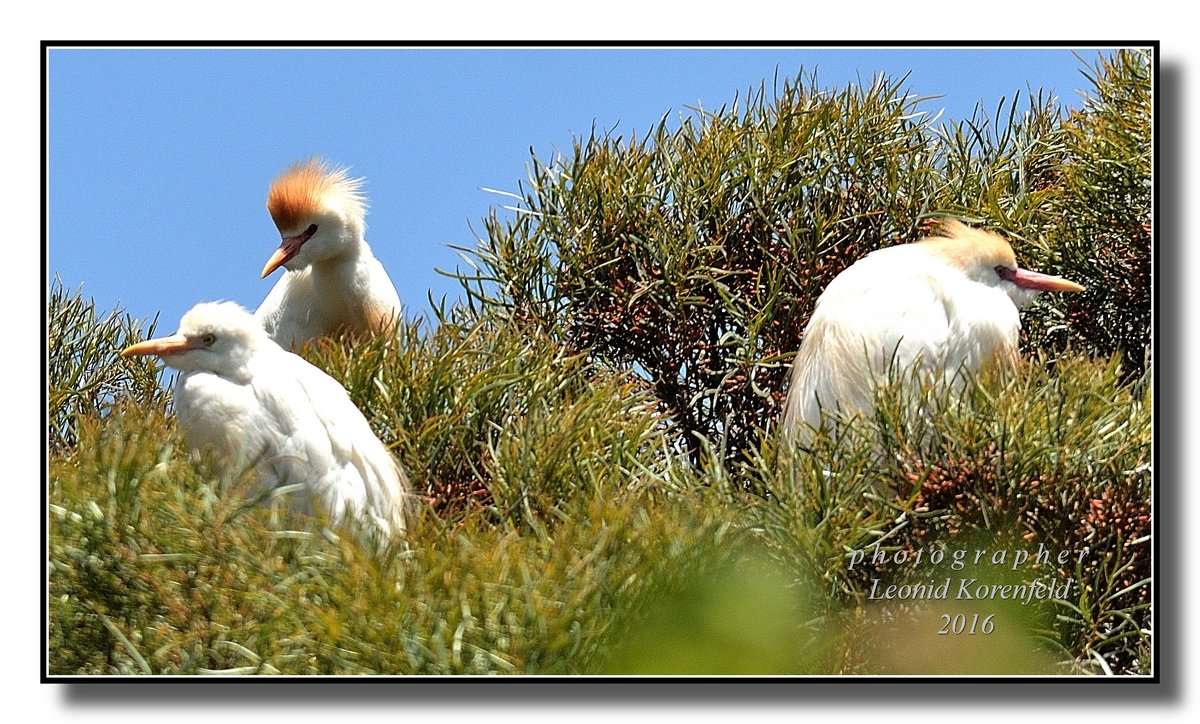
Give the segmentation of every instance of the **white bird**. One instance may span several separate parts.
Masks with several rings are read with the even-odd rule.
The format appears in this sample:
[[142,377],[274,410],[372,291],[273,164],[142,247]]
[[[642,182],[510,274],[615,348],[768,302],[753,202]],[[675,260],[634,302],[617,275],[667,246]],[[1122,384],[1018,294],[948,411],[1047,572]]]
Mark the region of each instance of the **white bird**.
[[915,365],[936,380],[961,381],[961,370],[976,371],[989,360],[1011,366],[1018,360],[1019,312],[1044,291],[1082,291],[1084,287],[1060,277],[1019,269],[1011,245],[1001,236],[950,219],[942,222],[935,236],[917,242],[876,250],[838,274],[819,297],[794,361],[782,426],[784,436],[794,438],[822,425],[822,414],[870,414],[874,408],[874,388],[889,379],[889,368],[905,379]]
[[343,386],[319,369],[274,343],[250,313],[233,302],[199,303],[183,316],[177,334],[135,344],[121,351],[122,356],[155,355],[179,371],[173,404],[188,444],[195,450],[213,449],[228,472],[239,472],[254,464],[266,489],[301,483],[307,494],[300,497],[301,509],[311,512],[318,507],[336,525],[347,516],[370,521],[388,538],[404,532],[406,507],[410,498],[407,477],[350,399]]
[[266,206],[283,240],[262,270],[263,279],[282,265],[287,270],[254,314],[268,333],[280,345],[293,349],[308,340],[345,333],[381,334],[394,327],[402,312],[396,289],[381,263],[374,257],[365,239],[365,200],[361,193],[362,179],[351,179],[344,168],[334,168],[315,158],[292,166],[270,185]]

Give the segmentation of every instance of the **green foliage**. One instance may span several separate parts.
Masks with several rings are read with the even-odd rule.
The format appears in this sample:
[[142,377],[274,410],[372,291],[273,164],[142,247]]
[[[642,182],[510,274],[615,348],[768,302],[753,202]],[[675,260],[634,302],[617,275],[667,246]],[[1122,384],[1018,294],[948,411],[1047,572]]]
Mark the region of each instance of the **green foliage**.
[[471,326],[464,320],[444,320],[428,337],[421,337],[419,325],[403,326],[395,338],[346,342],[323,340],[305,352],[312,361],[343,383],[385,442],[393,446],[414,480],[442,511],[482,504],[498,519],[516,525],[543,525],[561,516],[558,508],[566,501],[635,493],[649,487],[675,487],[672,456],[668,450],[670,421],[655,408],[655,401],[636,380],[589,368],[579,354],[569,354],[544,336],[510,322],[479,321]]
[[534,157],[532,177],[515,220],[503,226],[494,217],[472,259],[478,273],[462,276],[474,299],[491,313],[531,323],[601,364],[641,374],[678,425],[681,442],[697,462],[704,440],[725,437],[730,450],[746,448],[780,408],[787,364],[818,292],[843,268],[868,250],[913,237],[936,180],[928,123],[916,109],[920,99],[904,95],[899,82],[881,78],[867,88],[852,87],[830,94],[803,76],[770,96],[765,86],[715,113],[699,112],[672,129],[665,118],[642,140],[606,135],[576,142],[571,157],[548,167]]
[[[793,570],[779,566],[753,547],[743,544],[732,561],[727,550],[702,551],[707,557],[676,568],[668,575],[660,575],[636,601],[637,615],[621,622],[599,668],[599,673],[635,675],[772,675],[827,674],[835,671],[837,639],[811,627],[813,606],[811,591],[792,582]],[[713,560],[727,562],[713,566]]]
[[1070,301],[1063,317],[1041,335],[1059,334],[1053,340],[1059,349],[1069,344],[1106,356],[1119,351],[1132,378],[1140,375],[1148,363],[1151,330],[1152,158],[1152,77],[1149,53],[1123,52],[1097,62],[1092,74],[1094,88],[1082,110],[1071,115],[1061,126],[1065,153],[1057,183],[1059,193],[1047,210],[1047,241],[1061,259],[1060,268],[1090,282],[1088,291]]
[[[727,527],[719,496],[680,478],[668,491],[661,461],[654,486],[644,482],[650,471],[621,469],[638,457],[612,441],[639,433],[645,422],[635,419],[621,430],[620,415],[609,415],[606,433],[595,430],[577,448],[581,467],[564,469],[561,459],[525,457],[519,468],[481,465],[496,502],[527,485],[555,480],[560,489],[524,491],[534,502],[523,508],[495,503],[439,511],[427,506],[409,529],[406,544],[375,556],[343,531],[328,531],[316,521],[284,518],[270,507],[246,506],[236,481],[207,478],[205,467],[175,450],[176,433],[163,411],[129,403],[83,425],[75,453],[51,461],[50,641],[52,673],[286,673],[309,674],[410,673],[584,673],[612,620],[647,579],[698,546],[721,540]],[[493,440],[481,449],[497,449],[505,436],[523,436],[530,453],[542,454],[565,432],[587,428],[569,424],[550,432],[542,424],[511,427],[493,418]],[[617,388],[600,386],[609,395],[540,400],[545,407],[590,420],[613,408],[630,415],[611,394]],[[415,391],[396,377],[396,399],[413,400]],[[583,478],[589,465],[605,468]],[[522,414],[505,406],[506,418]]]
[[663,448],[667,423],[644,393],[609,375],[583,370],[578,360],[508,327],[480,324],[470,329],[448,321],[426,338],[409,326],[396,339],[319,343],[304,353],[345,383],[352,396],[430,497],[402,545],[375,556],[345,533],[268,507],[247,505],[245,481],[212,478],[207,464],[176,449],[178,437],[163,408],[122,396],[106,415],[83,418],[77,446],[51,459],[50,644],[52,673],[283,673],[310,674],[413,673],[586,673],[611,624],[645,584],[702,545],[708,551],[732,529],[721,493],[707,490]]
[[1064,119],[1054,100],[1038,94],[1022,112],[1019,97],[963,122],[938,126],[921,111],[921,99],[904,92],[901,82],[881,77],[868,86],[823,91],[814,77],[801,76],[769,94],[765,86],[717,112],[698,111],[672,127],[665,117],[644,139],[594,135],[576,142],[570,155],[548,166],[534,156],[531,177],[510,222],[488,219],[485,236],[467,258],[475,271],[459,273],[473,301],[488,313],[528,322],[599,364],[646,378],[696,463],[706,440],[720,440],[731,461],[748,451],[781,407],[789,364],[817,297],[834,276],[872,250],[922,237],[939,215],[957,215],[1007,233],[1027,266],[1064,275],[1089,287],[1083,295],[1050,295],[1026,316],[1025,349],[1088,349],[1103,357],[1120,350],[1129,376],[1141,373],[1149,339],[1149,112],[1149,59],[1143,54],[1120,52],[1095,72],[1096,96],[1083,111]]
[[[78,438],[78,426],[80,417],[100,415],[118,394],[140,398],[150,405],[161,404],[165,399],[154,364],[143,358],[124,359],[118,355],[123,348],[143,337],[142,324],[129,316],[113,312],[101,319],[97,314],[93,303],[84,301],[80,290],[71,295],[56,277],[51,287],[48,303],[48,409],[50,417],[48,425],[49,448],[56,451],[74,446]],[[144,337],[151,336],[155,327],[156,319],[145,328]]]
[[[884,585],[920,583],[951,572],[946,567],[848,565],[854,551],[879,551],[913,560],[936,549],[1037,550],[1041,547],[1072,551],[1069,566],[1030,569],[1031,580],[1070,582],[1073,596],[1054,605],[1025,609],[1018,618],[1046,645],[1043,673],[1052,672],[1050,653],[1087,652],[1072,667],[1145,674],[1150,616],[1150,456],[1152,433],[1148,378],[1130,387],[1117,364],[1065,357],[1052,374],[1041,359],[1006,380],[984,374],[959,396],[937,389],[893,386],[880,392],[876,418],[856,421],[816,436],[808,450],[791,461],[781,458],[772,439],[740,475],[764,493],[753,514],[757,535],[786,569],[811,574],[803,583],[825,593],[824,616],[851,628],[859,641],[882,635],[896,623],[896,611],[876,622],[863,613],[884,605],[868,597],[874,577]],[[861,673],[885,673],[873,667],[881,662],[849,660],[843,664]],[[909,662],[933,667],[940,655],[934,647],[926,660]],[[903,612],[928,625],[929,610]],[[990,604],[966,611],[984,614],[997,610]],[[960,575],[991,575],[994,571],[967,572]],[[911,409],[924,409],[928,414],[912,417]],[[864,616],[852,625],[845,617]]]
[[[51,674],[913,674],[1148,673],[1150,665],[1151,375],[1149,343],[1149,109],[1147,56],[1122,51],[1097,63],[1086,108],[1066,116],[1044,95],[1002,104],[965,122],[937,127],[896,79],[830,91],[805,75],[655,128],[642,139],[593,134],[559,162],[535,165],[513,220],[488,219],[480,247],[466,253],[468,305],[385,338],[320,341],[300,353],[340,381],[406,470],[423,501],[402,542],[380,550],[275,504],[247,499],[250,477],[221,478],[206,460],[182,449],[156,363],[117,355],[143,331],[119,311],[106,315],[54,285],[49,313],[49,665]],[[880,392],[875,415],[817,435],[801,452],[781,450],[773,432],[791,359],[817,296],[834,275],[874,248],[915,239],[943,212],[1007,232],[1024,264],[1088,284],[1088,293],[1043,302],[1024,316],[1026,364],[1005,378],[987,371],[956,394],[900,385]],[[980,563],[956,573],[996,587],[1070,582],[1069,595],[1050,602],[899,600],[872,596],[876,586],[921,584],[949,574],[945,565],[850,564],[864,550],[911,558],[941,550],[1030,551],[1043,545],[1074,552],[1068,563],[1007,568]],[[988,635],[938,636],[943,616],[993,615]]]

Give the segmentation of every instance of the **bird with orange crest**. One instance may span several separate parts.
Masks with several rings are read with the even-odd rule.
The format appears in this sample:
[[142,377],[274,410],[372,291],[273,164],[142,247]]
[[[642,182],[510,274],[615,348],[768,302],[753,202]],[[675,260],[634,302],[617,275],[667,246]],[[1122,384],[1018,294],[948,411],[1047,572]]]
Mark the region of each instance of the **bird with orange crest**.
[[999,235],[950,219],[943,221],[933,236],[916,242],[875,250],[837,275],[819,297],[794,361],[782,424],[784,438],[801,440],[834,416],[871,415],[877,387],[897,375],[903,381],[913,370],[931,380],[952,383],[992,362],[1008,366],[1016,363],[1020,328],[1019,312],[1044,292],[1081,292],[1084,287],[1066,279],[1019,268],[1011,244]]
[[268,190],[267,208],[283,240],[262,270],[263,279],[282,266],[287,269],[254,314],[272,339],[285,348],[295,348],[308,340],[342,334],[379,334],[389,330],[400,320],[401,304],[392,280],[365,240],[366,201],[361,191],[363,179],[349,177],[348,171],[316,158],[296,164],[276,178]]

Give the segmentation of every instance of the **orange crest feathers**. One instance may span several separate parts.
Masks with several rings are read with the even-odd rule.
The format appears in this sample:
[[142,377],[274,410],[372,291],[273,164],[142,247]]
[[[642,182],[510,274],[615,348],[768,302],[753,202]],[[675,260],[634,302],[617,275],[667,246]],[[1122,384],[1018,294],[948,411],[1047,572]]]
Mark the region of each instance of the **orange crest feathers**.
[[989,231],[969,226],[956,219],[948,218],[941,221],[934,235],[918,242],[930,246],[933,251],[955,266],[965,269],[980,261],[1014,267],[1016,263],[1012,246],[1004,237]]
[[361,194],[362,178],[349,178],[347,168],[332,166],[316,157],[306,161],[297,163],[277,177],[270,186],[267,201],[267,208],[277,228],[284,232],[297,229],[313,214],[324,207],[339,210],[344,216],[361,218],[365,213],[365,200]]

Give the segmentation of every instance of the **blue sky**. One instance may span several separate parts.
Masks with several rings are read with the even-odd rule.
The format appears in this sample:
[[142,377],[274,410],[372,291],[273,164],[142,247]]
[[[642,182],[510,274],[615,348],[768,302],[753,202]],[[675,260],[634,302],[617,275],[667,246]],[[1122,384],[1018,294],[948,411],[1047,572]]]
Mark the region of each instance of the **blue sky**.
[[429,314],[427,296],[459,298],[459,284],[435,272],[462,265],[451,245],[473,247],[481,219],[508,201],[484,188],[514,191],[525,176],[531,146],[543,161],[592,129],[617,128],[624,135],[649,129],[665,113],[688,113],[689,105],[716,109],[750,87],[815,69],[823,87],[870,81],[879,72],[907,79],[910,92],[933,97],[923,107],[948,119],[968,118],[978,102],[993,110],[1000,99],[1040,87],[1074,108],[1089,85],[1079,70],[1096,59],[1098,49],[764,48],[466,48],[396,49],[271,48],[51,49],[48,64],[48,282],[57,275],[69,289],[80,286],[102,311],[119,306],[139,319],[161,313],[160,332],[173,332],[182,313],[201,300],[230,299],[254,310],[282,272],[260,281],[258,273],[280,240],[264,207],[267,185],[293,161],[318,154],[366,178],[368,241],[396,284],[409,317]]

